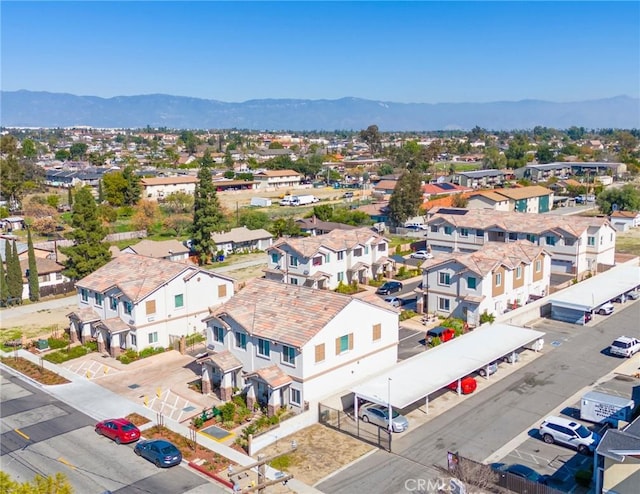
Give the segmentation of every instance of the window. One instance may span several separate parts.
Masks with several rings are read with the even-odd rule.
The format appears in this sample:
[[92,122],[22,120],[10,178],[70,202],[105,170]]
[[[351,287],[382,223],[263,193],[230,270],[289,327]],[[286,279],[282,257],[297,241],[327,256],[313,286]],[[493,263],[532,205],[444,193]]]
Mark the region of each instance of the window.
[[111,310],[116,311],[118,302],[116,297],[110,297],[110,308]]
[[212,329],[213,335],[213,340],[216,342],[220,343],[224,343],[224,328],[216,326],[215,325]]
[[367,255],[369,254],[369,246],[367,245],[365,245],[364,250],[364,254]]
[[293,285],[298,285],[299,283],[298,284],[298,279],[296,278],[290,278],[290,283]]
[[444,229],[444,234],[447,235],[451,235],[453,230],[451,226],[445,226]]
[[318,256],[314,257],[312,262],[313,266],[319,266],[323,264],[323,257],[321,256]]
[[471,277],[471,276],[467,278],[467,285],[468,289],[473,290],[475,290],[477,287],[477,280],[475,277]]
[[247,342],[247,337],[246,333],[236,332],[235,335],[235,347],[241,349],[246,350]]
[[377,341],[381,339],[381,324],[379,323],[372,326],[372,339],[373,341]]
[[500,273],[496,273],[495,276],[495,285],[496,287],[500,287],[502,284],[502,274]]
[[383,252],[387,250],[387,246],[385,242],[382,242],[378,244],[378,251]]
[[298,258],[294,256],[290,256],[290,266],[296,267],[297,265],[298,267]]
[[536,236],[532,234],[526,234],[526,240],[532,242],[532,243],[536,243]]
[[82,288],[80,290],[81,300],[84,302],[88,302],[88,292],[86,289]]
[[504,238],[505,234],[505,232],[501,231],[497,231],[496,234],[498,238]]
[[56,273],[55,274],[55,279],[57,280],[61,280],[62,278],[62,274],[58,272]]
[[547,245],[554,246],[556,243],[556,238],[553,236],[546,236],[545,240],[546,244]]
[[438,309],[442,311],[450,311],[450,299],[446,298],[439,297],[438,300]]
[[330,263],[330,253],[326,253],[328,254],[325,254],[324,262],[326,263]]
[[355,257],[359,257],[362,256],[362,248],[356,248],[358,249],[354,249],[353,254]]
[[461,228],[460,231],[460,236],[463,237],[468,237],[469,235],[469,230],[466,228]]
[[131,341],[131,345],[134,347],[138,346],[137,345],[137,335],[134,333],[130,333]]
[[516,241],[517,239],[517,233],[513,232],[510,232],[508,237],[510,241]]
[[438,233],[439,228],[437,227],[439,226],[433,225],[430,227],[430,231],[433,233]]
[[94,295],[95,303],[96,305],[101,306],[102,306],[103,302],[103,295],[100,293],[95,293]]
[[182,294],[178,294],[174,296],[174,307],[176,308],[180,308],[184,306],[184,295]]
[[536,260],[535,266],[535,270],[536,272],[540,272],[541,270],[541,260]]
[[337,275],[337,281],[340,282],[344,281],[344,272],[338,272]]
[[301,395],[300,390],[292,388],[290,388],[290,401],[292,404],[299,405],[301,404]]
[[153,332],[148,334],[148,340],[149,344],[153,344],[158,342],[158,334],[157,332]]
[[439,284],[441,285],[450,286],[450,275],[449,273],[441,272],[439,274]]
[[282,362],[290,365],[295,366],[295,348],[284,345],[283,344],[282,358]]
[[336,337],[335,344],[336,355],[339,355],[353,349],[353,333],[350,333],[337,338]]
[[156,312],[156,301],[154,300],[150,300],[145,303],[146,313],[148,315],[157,313]]
[[227,296],[227,285],[223,284],[222,285],[218,285],[218,298],[223,298]]
[[338,261],[342,261],[344,258],[344,251],[339,251],[337,254],[337,259]]
[[522,275],[522,267],[520,266],[518,266],[515,273],[516,279],[521,279]]
[[479,237],[484,237],[484,230],[480,229],[477,229],[476,232],[476,236]]
[[267,357],[267,359],[270,355],[270,342],[267,340],[262,339],[258,339],[257,354],[258,356]]
[[131,315],[132,313],[133,305],[131,302],[127,301],[123,301],[123,306],[125,314]]
[[279,255],[276,253],[272,253],[271,256],[271,260],[274,264],[278,264],[279,259]]
[[588,236],[588,243],[587,241],[588,246],[595,246],[595,237],[593,236]]
[[315,346],[315,362],[317,363],[321,362],[325,360],[325,344],[323,343]]

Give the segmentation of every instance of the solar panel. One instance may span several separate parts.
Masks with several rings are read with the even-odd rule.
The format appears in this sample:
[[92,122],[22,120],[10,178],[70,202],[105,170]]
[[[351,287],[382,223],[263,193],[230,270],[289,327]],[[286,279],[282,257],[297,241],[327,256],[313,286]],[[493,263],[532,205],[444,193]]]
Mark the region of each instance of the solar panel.
[[468,211],[467,209],[456,209],[444,208],[440,208],[437,212],[437,213],[442,214],[461,215],[465,215]]
[[449,183],[442,183],[438,185],[438,186],[444,190],[451,190],[456,189],[454,188],[456,187]]

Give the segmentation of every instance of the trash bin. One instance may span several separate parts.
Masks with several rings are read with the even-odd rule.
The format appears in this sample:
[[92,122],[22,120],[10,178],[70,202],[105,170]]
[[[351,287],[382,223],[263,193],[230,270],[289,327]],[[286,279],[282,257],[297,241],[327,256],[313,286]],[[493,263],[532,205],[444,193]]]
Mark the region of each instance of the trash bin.
[[46,339],[38,339],[37,344],[38,351],[39,350],[45,350],[49,348],[48,340]]
[[225,260],[225,256],[223,255],[218,255],[217,257],[217,261],[220,262],[221,262]]

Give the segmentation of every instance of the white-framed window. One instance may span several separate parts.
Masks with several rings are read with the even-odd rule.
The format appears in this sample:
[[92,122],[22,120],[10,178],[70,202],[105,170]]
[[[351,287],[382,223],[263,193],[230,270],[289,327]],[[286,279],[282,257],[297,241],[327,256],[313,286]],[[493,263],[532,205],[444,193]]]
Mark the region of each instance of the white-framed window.
[[80,290],[81,300],[84,302],[88,302],[88,290],[84,288],[81,288]]
[[133,347],[137,347],[137,335],[134,333],[130,333],[131,340],[131,344]]
[[290,284],[294,285],[298,285],[299,283],[297,278],[292,277],[291,279],[290,277]]
[[292,404],[299,405],[301,404],[301,394],[300,390],[294,388],[290,388],[290,401]]
[[595,236],[588,236],[588,240],[587,245],[590,246],[595,246]]
[[496,287],[500,287],[502,284],[502,274],[500,273],[496,273],[495,276],[495,285]]
[[442,297],[438,297],[438,308],[439,310],[449,312],[450,310],[450,299]]
[[444,234],[446,235],[450,235],[452,234],[453,228],[450,226],[445,226],[444,229]]
[[484,230],[480,229],[476,229],[476,237],[484,237]]
[[184,306],[184,294],[176,294],[174,297],[174,306],[176,309],[181,308]]
[[540,273],[542,265],[541,260],[536,260],[535,267],[535,271]]
[[470,277],[467,277],[467,285],[468,289],[472,290],[476,290],[477,286],[477,278],[472,276],[468,276]]
[[517,239],[517,233],[513,232],[510,232],[508,237],[510,241],[516,241]]
[[353,255],[354,257],[358,257],[362,256],[362,248],[358,248],[353,250]]
[[468,237],[469,235],[469,229],[467,228],[461,228],[460,231],[460,236],[463,237]]
[[450,286],[451,282],[450,278],[450,274],[446,272],[439,272],[439,284],[442,285],[446,286]]
[[323,264],[323,256],[321,255],[314,257],[312,261],[313,266],[319,266]]
[[340,282],[344,281],[344,272],[338,272],[337,275],[337,281]]
[[556,243],[556,238],[553,236],[548,235],[545,239],[546,245],[554,246]]
[[263,339],[258,339],[257,351],[257,355],[263,357],[269,358],[270,356],[270,341]]
[[158,335],[157,331],[148,334],[148,342],[149,344],[153,344],[158,342]]
[[100,306],[104,305],[103,304],[103,296],[101,293],[97,293],[97,291],[94,295],[95,305]]
[[433,225],[430,227],[430,231],[433,233],[438,233],[439,227],[437,225]]
[[114,311],[117,311],[117,307],[118,301],[116,297],[110,297],[110,309]]
[[521,279],[522,275],[522,268],[523,267],[519,266],[517,268],[516,266],[516,271],[515,273],[516,279]]
[[295,348],[285,345],[283,345],[282,354],[282,362],[289,365],[295,366],[295,352],[296,354]]
[[387,250],[387,244],[384,242],[380,242],[382,243],[379,243],[377,248],[379,252],[383,252]]
[[235,335],[235,344],[236,348],[244,350],[246,350],[247,344],[247,337],[246,333],[240,332],[236,332]]
[[220,343],[224,343],[224,335],[225,331],[224,328],[217,326],[213,326],[212,330],[213,336],[213,340],[216,342]]
[[536,243],[536,235],[532,234],[526,234],[526,240],[533,243]]
[[298,267],[298,258],[295,256],[290,256],[290,266],[296,267],[297,265]]
[[342,261],[344,258],[345,251],[339,251],[337,254],[337,259],[338,261]]
[[277,264],[278,264],[279,258],[279,254],[275,253],[272,253],[271,255],[271,259],[272,263]]
[[128,301],[123,301],[123,305],[124,311],[125,314],[130,315],[132,314],[133,305],[132,302]]

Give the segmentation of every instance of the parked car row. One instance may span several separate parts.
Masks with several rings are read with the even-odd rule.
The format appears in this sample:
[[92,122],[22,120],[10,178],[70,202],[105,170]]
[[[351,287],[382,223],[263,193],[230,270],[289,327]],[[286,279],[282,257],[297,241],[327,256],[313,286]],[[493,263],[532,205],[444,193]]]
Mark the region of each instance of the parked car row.
[[134,450],[135,454],[144,458],[153,463],[158,467],[169,467],[177,465],[182,462],[182,455],[178,448],[170,442],[162,439],[150,440],[140,440],[141,434],[139,429],[132,423],[129,420],[122,418],[116,419],[108,419],[97,423],[95,429],[96,433],[112,440],[118,445],[132,443],[137,441]]

